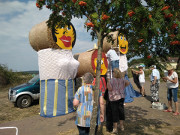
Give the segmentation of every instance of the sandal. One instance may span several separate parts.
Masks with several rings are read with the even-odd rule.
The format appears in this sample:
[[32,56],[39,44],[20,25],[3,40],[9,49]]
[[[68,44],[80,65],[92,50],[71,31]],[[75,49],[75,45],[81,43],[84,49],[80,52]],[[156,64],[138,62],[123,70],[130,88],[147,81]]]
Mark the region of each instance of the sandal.
[[124,131],[124,126],[123,126],[119,128],[122,130],[120,131]]
[[180,113],[178,112],[176,112],[172,114],[175,116],[180,115]]
[[172,109],[171,111],[167,109],[168,110],[164,110],[164,112],[172,112]]
[[113,129],[112,133],[115,134],[117,134],[117,132],[118,134],[117,129]]

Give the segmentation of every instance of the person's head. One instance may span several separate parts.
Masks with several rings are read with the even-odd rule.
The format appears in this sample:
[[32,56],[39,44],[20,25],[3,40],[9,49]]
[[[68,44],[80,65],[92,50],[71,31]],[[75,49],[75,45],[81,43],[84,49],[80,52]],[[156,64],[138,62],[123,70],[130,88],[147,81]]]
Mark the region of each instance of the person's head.
[[85,73],[83,76],[83,80],[85,84],[91,84],[92,83],[94,79],[93,75],[89,72]]
[[173,71],[173,67],[171,65],[167,65],[166,68],[166,69],[169,73]]
[[150,69],[153,69],[151,70],[156,69],[156,65],[151,65]]
[[139,65],[138,69],[139,67],[139,70],[143,69],[143,66],[141,65]]
[[120,70],[118,69],[120,68],[114,68],[113,71],[113,77],[118,78],[122,78],[122,74]]

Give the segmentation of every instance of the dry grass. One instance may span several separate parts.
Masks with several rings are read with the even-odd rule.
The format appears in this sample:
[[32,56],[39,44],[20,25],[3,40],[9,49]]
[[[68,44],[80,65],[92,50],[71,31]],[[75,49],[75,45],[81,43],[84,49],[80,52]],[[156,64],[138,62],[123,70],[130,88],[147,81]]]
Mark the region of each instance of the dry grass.
[[38,103],[33,104],[31,107],[22,109],[15,107],[14,108],[14,104],[8,100],[8,91],[10,87],[13,87],[23,83],[30,79],[33,76],[26,75],[28,76],[23,76],[23,78],[21,82],[11,85],[5,86],[1,86],[0,89],[0,109],[1,107],[0,116],[0,123],[3,123],[8,121],[17,120],[23,119],[23,118],[35,115],[38,115],[39,111],[39,107]]

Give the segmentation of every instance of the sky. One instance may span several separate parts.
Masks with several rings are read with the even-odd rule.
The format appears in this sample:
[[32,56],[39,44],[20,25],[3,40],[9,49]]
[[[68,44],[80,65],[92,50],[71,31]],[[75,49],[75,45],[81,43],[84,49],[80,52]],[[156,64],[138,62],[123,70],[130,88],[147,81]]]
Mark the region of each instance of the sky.
[[[29,42],[29,33],[33,26],[42,22],[48,19],[51,12],[50,10],[44,7],[41,11],[36,6],[36,0],[0,0],[0,64],[2,64],[8,67],[8,69],[12,69],[14,71],[27,71],[38,70],[38,57],[37,52],[33,50]],[[76,18],[75,18],[71,21],[74,26],[76,30],[76,41],[75,45],[72,50],[73,54],[84,52],[87,50],[92,49],[94,45],[94,43],[97,43],[97,40],[91,41],[91,37],[89,32],[84,28],[84,24],[85,20]]]

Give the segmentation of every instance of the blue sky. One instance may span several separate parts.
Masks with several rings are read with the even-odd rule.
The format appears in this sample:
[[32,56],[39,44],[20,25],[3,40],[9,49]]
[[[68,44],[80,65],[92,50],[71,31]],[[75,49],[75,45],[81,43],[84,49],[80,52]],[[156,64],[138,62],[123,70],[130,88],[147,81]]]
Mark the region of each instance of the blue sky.
[[[0,64],[5,64],[8,68],[13,70],[14,71],[21,71],[38,70],[38,59],[37,52],[33,50],[29,42],[29,33],[32,27],[35,25],[48,19],[50,14],[50,10],[44,8],[40,11],[36,6],[36,0],[0,0],[0,55]],[[84,24],[85,20],[81,19],[73,18],[72,22],[76,30],[77,35],[76,39],[76,43],[73,49],[72,48],[73,54],[86,51],[87,50],[93,48],[94,43],[98,42],[96,41],[91,41],[91,37],[90,35],[84,27]]]

